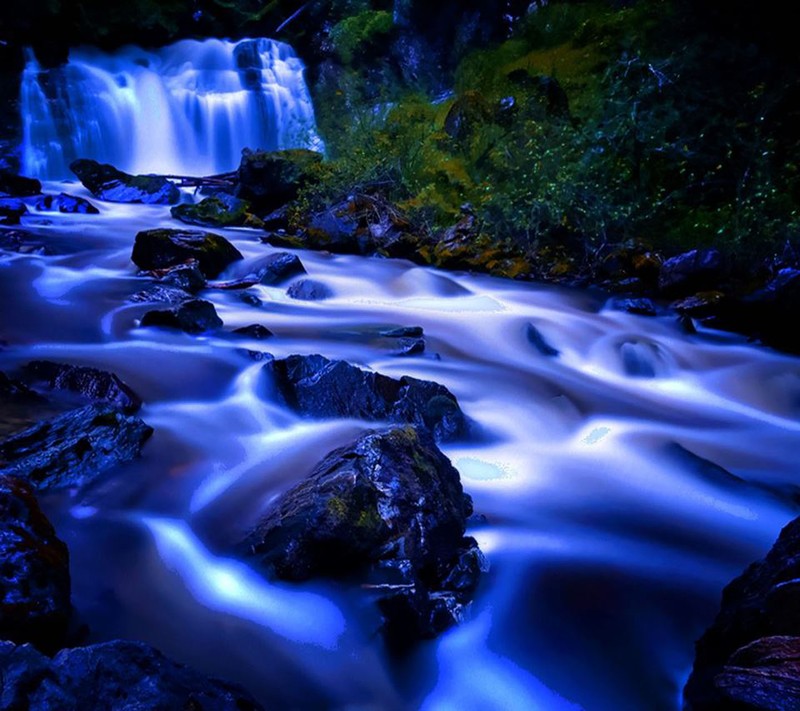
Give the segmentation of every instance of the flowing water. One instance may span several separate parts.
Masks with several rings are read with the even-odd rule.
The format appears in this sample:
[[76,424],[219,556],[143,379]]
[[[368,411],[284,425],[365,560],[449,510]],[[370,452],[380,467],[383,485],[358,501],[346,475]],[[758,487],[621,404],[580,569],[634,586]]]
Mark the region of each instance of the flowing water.
[[[148,283],[128,260],[137,230],[176,225],[164,207],[102,205],[100,216],[32,215],[26,225],[62,253],[56,256],[1,255],[0,264],[2,371],[37,357],[90,365],[116,372],[146,401],[140,416],[156,429],[140,460],[114,471],[85,493],[47,496],[42,502],[71,551],[75,606],[93,641],[122,637],[148,640],[176,659],[242,683],[272,707],[356,709],[677,709],[697,638],[714,617],[722,586],[768,549],[782,525],[796,514],[797,455],[800,438],[800,361],[719,333],[685,334],[669,313],[650,319],[619,312],[591,293],[422,268],[398,261],[298,252],[311,277],[329,285],[335,296],[322,302],[293,301],[283,287],[253,286],[261,306],[246,305],[236,292],[206,291],[226,324],[222,332],[198,337],[136,325],[147,306],[125,300]],[[274,585],[231,556],[230,547],[275,496],[303,478],[324,454],[370,428],[365,422],[304,420],[270,401],[258,382],[261,365],[246,349],[277,355],[321,353],[395,376],[410,375],[446,384],[481,430],[479,442],[444,445],[479,513],[470,528],[491,562],[467,622],[404,659],[390,659],[382,650],[374,607],[360,591],[333,584]],[[406,325],[423,326],[428,344],[425,355],[399,359],[379,330]],[[275,250],[259,243],[255,232],[224,231],[250,262]],[[228,330],[258,322],[276,333],[268,342],[233,338]],[[529,337],[531,323],[559,355],[546,357]]]
[[211,175],[236,169],[243,148],[270,150],[300,147],[322,148],[315,130],[313,108],[304,77],[304,66],[288,44],[261,38],[233,42],[214,39],[184,41],[153,51],[130,46],[110,55],[91,48],[73,49],[65,66],[43,70],[31,53],[23,74],[21,92],[24,173],[38,178],[61,179],[71,176],[68,166],[75,158],[92,158],[128,172],[188,175]]

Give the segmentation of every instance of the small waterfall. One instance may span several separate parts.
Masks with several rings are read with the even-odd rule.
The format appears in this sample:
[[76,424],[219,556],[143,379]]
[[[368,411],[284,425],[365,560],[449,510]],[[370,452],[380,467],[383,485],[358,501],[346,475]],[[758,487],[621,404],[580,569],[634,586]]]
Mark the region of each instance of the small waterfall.
[[315,128],[313,107],[304,78],[304,65],[288,44],[261,38],[234,42],[212,39],[201,41],[187,40],[153,51],[129,46],[111,55],[91,48],[73,49],[65,66],[44,70],[30,53],[22,78],[21,95],[24,170],[26,174],[50,180],[72,177],[68,167],[72,160],[83,156],[110,163],[127,172],[193,175],[209,175],[236,169],[243,147],[269,150],[300,147],[322,149]]

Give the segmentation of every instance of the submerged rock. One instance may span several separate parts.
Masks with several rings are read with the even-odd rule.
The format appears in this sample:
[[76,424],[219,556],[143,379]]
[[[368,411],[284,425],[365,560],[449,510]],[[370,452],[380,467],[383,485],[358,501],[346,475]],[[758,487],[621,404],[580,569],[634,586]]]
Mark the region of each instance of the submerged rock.
[[164,177],[151,175],[131,175],[123,172],[108,164],[102,164],[90,159],[77,159],[70,164],[70,169],[94,196],[104,201],[126,203],[161,204],[176,204],[180,198],[180,191],[176,186]]
[[394,352],[394,355],[403,357],[423,354],[427,345],[424,338],[399,338],[397,341],[398,350]]
[[385,618],[385,631],[390,644],[404,646],[418,639],[431,638],[462,619],[486,564],[474,539],[464,537],[466,519],[472,514],[472,500],[463,491],[458,473],[427,434],[412,427],[400,427],[386,431],[368,433],[351,444],[328,454],[305,480],[282,496],[247,538],[248,552],[263,568],[280,578],[299,582],[316,576],[343,577],[361,582],[375,593]]
[[63,650],[51,659],[41,654],[29,645],[17,646],[9,642],[0,642],[0,674],[2,681],[0,702],[3,709],[60,709],[73,711],[95,709],[121,710],[170,709],[189,711],[257,711],[262,708],[245,690],[235,684],[207,677],[192,668],[176,663],[145,643],[119,640],[100,644]]
[[81,395],[95,402],[106,402],[128,413],[135,412],[141,408],[142,402],[138,395],[114,374],[94,368],[41,360],[29,362],[24,368],[25,374],[35,381],[43,384],[48,388],[54,390],[67,390]]
[[[49,255],[53,253],[52,248],[42,240],[42,238],[21,229],[0,230],[0,250],[2,250],[24,254],[38,254]],[[0,214],[0,222],[2,222],[2,217]]]
[[305,416],[321,418],[349,417],[373,421],[387,421],[413,424],[429,431],[440,441],[466,437],[469,431],[469,424],[454,395],[442,385],[405,376],[398,380],[377,373],[364,371],[344,361],[332,361],[320,355],[295,355],[284,359],[274,360],[264,365],[264,372],[268,377],[276,395],[283,403]]
[[22,176],[7,170],[0,170],[0,196],[5,197],[29,197],[41,194],[41,183],[39,180]]
[[64,193],[57,195],[45,195],[38,199],[35,204],[35,209],[39,211],[55,211],[68,214],[99,214],[99,210],[89,201],[83,198]]
[[238,171],[237,197],[248,201],[259,214],[269,213],[295,199],[299,195],[299,190],[313,178],[314,169],[322,160],[322,154],[303,149],[284,150],[271,152],[263,151],[252,151],[245,149]]
[[22,478],[41,492],[89,484],[105,472],[137,457],[153,430],[136,416],[126,415],[112,406],[93,404],[38,423],[1,441],[0,446],[0,474]]
[[[19,644],[30,642],[46,652],[53,652],[64,644],[71,613],[69,559],[66,545],[57,537],[51,524],[42,512],[29,485],[17,478],[0,476],[0,610],[0,638]],[[5,678],[0,686],[5,699]]]
[[684,691],[685,708],[694,711],[743,711],[761,709],[800,709],[800,579],[797,572],[800,559],[800,517],[784,528],[774,546],[763,559],[751,565],[723,590],[721,608],[713,624],[696,644],[696,655],[692,674]]
[[208,285],[213,288],[226,289],[244,289],[257,284],[272,286],[280,284],[297,275],[306,273],[305,267],[297,256],[286,252],[278,252],[259,259],[252,263],[245,265],[247,272],[236,278],[221,282],[215,282]]
[[243,258],[240,252],[225,238],[208,232],[170,229],[155,229],[139,232],[136,236],[131,259],[139,268],[147,270],[161,270],[181,265],[188,261],[196,261],[201,272],[208,278],[215,277],[233,262]]
[[309,279],[303,279],[296,282],[289,287],[286,292],[289,297],[297,300],[310,301],[319,301],[327,299],[333,296],[332,290],[326,285],[320,282]]
[[141,321],[141,326],[157,326],[178,329],[193,334],[198,334],[221,327],[224,323],[219,317],[213,305],[208,301],[197,299],[183,302],[171,309],[150,311],[145,314]]
[[244,227],[259,228],[263,227],[262,221],[250,212],[249,202],[221,192],[202,200],[198,204],[188,203],[175,206],[171,210],[172,216],[182,222],[193,225],[217,227]]

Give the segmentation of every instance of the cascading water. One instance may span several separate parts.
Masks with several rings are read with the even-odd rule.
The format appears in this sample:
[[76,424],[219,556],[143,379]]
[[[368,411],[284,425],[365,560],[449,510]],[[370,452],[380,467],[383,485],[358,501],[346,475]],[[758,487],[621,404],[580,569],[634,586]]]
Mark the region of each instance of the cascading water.
[[66,65],[44,70],[30,53],[21,81],[24,173],[44,179],[70,178],[69,163],[76,158],[92,158],[131,173],[209,175],[236,169],[243,147],[268,150],[298,147],[322,148],[315,129],[313,108],[304,77],[304,65],[288,44],[266,39],[247,39],[236,42],[211,39],[201,41],[185,40],[152,52],[131,46],[111,55],[89,48],[72,50]]

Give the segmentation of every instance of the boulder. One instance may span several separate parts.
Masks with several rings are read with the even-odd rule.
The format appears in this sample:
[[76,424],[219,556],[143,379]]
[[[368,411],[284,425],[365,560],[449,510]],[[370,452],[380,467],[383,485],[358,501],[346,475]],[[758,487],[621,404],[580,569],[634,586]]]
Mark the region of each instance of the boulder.
[[193,225],[216,227],[224,228],[229,227],[244,227],[259,228],[263,227],[262,221],[250,212],[250,207],[249,203],[226,193],[220,192],[196,204],[190,203],[179,204],[171,209],[171,213],[174,218],[182,222]]
[[67,390],[81,395],[94,402],[104,402],[114,406],[127,413],[132,413],[141,409],[142,401],[133,390],[112,373],[89,367],[40,360],[29,362],[22,371],[32,380],[52,390]]
[[0,196],[15,197],[29,197],[41,194],[41,183],[39,180],[18,175],[8,170],[0,170]]
[[303,279],[294,283],[288,288],[286,293],[289,297],[297,300],[310,301],[319,301],[327,299],[333,296],[333,292],[329,287],[322,283],[311,279]]
[[9,642],[0,642],[0,676],[2,680],[0,703],[3,709],[62,709],[71,711],[94,709],[123,709],[134,711],[149,709],[171,709],[189,711],[257,711],[262,708],[246,691],[237,685],[208,677],[191,668],[173,661],[146,643],[116,640],[111,642],[63,650],[50,659],[29,645],[17,646]]
[[19,224],[22,217],[28,212],[27,207],[22,200],[15,198],[0,198],[0,225],[15,225]]
[[753,564],[723,590],[721,608],[714,622],[697,643],[693,671],[684,691],[685,708],[692,711],[741,711],[749,709],[797,709],[800,695],[800,581],[798,574],[800,559],[800,518],[796,518],[784,528],[775,544],[763,559]]
[[137,417],[125,414],[113,407],[105,404],[92,404],[38,423],[20,432],[13,434],[0,442],[0,474],[22,478],[39,491],[47,491],[87,485],[109,470],[137,457],[154,430]]
[[199,267],[198,263],[194,262],[180,265],[169,269],[165,275],[160,280],[160,284],[180,289],[191,294],[196,294],[206,288],[206,279]]
[[226,238],[208,232],[167,229],[162,228],[139,232],[136,236],[131,259],[140,268],[146,270],[160,270],[178,266],[192,260],[196,261],[199,269],[208,278],[216,277],[230,264],[243,258],[241,254]]
[[158,303],[179,304],[184,301],[192,299],[194,295],[182,289],[161,284],[152,284],[145,288],[135,293],[127,300],[134,303]]
[[472,499],[462,491],[459,475],[428,434],[407,426],[384,431],[367,433],[351,444],[328,454],[305,480],[279,498],[246,539],[248,553],[263,568],[276,577],[299,582],[319,575],[358,581],[375,593],[385,619],[385,633],[390,644],[404,646],[419,639],[431,638],[462,619],[486,564],[474,539],[464,537],[466,518],[472,514]]
[[469,424],[454,395],[445,387],[437,383],[404,376],[398,380],[376,373],[362,370],[344,361],[332,361],[320,355],[294,355],[284,359],[270,361],[263,368],[275,396],[284,404],[305,416],[317,418],[355,418],[371,421],[383,421],[413,424],[429,431],[440,441],[465,438],[469,431]]
[[245,268],[247,272],[233,279],[221,282],[215,282],[208,285],[213,288],[226,289],[244,289],[257,284],[262,284],[272,286],[280,284],[297,275],[307,273],[298,256],[285,252],[278,252],[259,259],[252,263],[242,265],[242,272]]
[[17,644],[31,643],[47,652],[53,652],[64,645],[71,612],[69,558],[66,545],[57,537],[51,524],[42,512],[29,485],[17,478],[0,476],[0,586],[0,639],[12,641]]
[[322,154],[304,149],[295,149],[270,152],[264,151],[253,151],[245,149],[238,171],[237,197],[249,202],[259,214],[267,214],[288,203],[297,197],[301,188],[312,180],[315,169],[322,159]]
[[56,212],[71,214],[99,214],[99,210],[89,201],[83,198],[64,193],[57,195],[45,195],[39,198],[35,204],[36,211]]
[[399,338],[397,341],[398,350],[393,353],[393,355],[404,357],[418,355],[424,353],[426,346],[425,338]]
[[252,324],[247,326],[235,329],[231,332],[239,336],[258,340],[262,340],[273,336],[274,334],[267,328],[260,324]]
[[724,275],[724,263],[720,251],[714,248],[696,249],[683,253],[664,261],[659,272],[658,283],[659,290],[667,296],[678,296],[691,294],[698,291],[710,291],[715,289]]
[[193,334],[198,334],[221,327],[223,323],[217,314],[213,304],[207,301],[198,299],[194,299],[180,303],[172,309],[148,311],[141,320],[141,326],[157,326],[178,329]]
[[69,167],[79,180],[96,198],[110,202],[156,204],[176,204],[180,198],[180,191],[174,184],[164,177],[149,175],[129,175],[108,164],[101,164],[91,159],[79,159],[72,162]]

